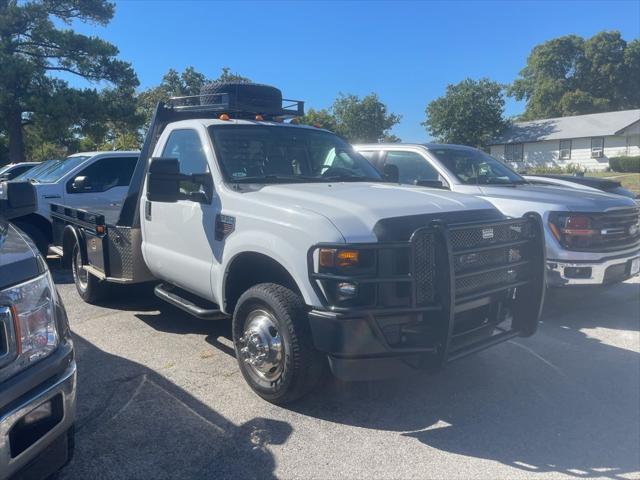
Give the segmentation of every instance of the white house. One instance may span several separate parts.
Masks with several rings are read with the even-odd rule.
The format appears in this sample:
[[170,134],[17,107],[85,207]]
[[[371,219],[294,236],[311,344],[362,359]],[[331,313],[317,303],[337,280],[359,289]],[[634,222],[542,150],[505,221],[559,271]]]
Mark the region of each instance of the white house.
[[566,167],[570,164],[576,164],[590,170],[602,170],[608,166],[608,158],[626,155],[635,156],[640,155],[640,109],[555,118],[515,123],[500,136],[490,143],[490,155],[509,163],[516,168],[539,165]]

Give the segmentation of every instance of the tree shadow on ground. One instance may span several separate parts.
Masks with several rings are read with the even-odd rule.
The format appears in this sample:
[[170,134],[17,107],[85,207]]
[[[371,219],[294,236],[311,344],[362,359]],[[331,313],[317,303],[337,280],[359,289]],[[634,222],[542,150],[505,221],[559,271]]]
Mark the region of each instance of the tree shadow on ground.
[[176,478],[274,478],[275,460],[268,447],[285,443],[293,430],[288,423],[262,418],[256,418],[238,427],[163,377],[143,365],[106,353],[81,337],[75,336],[75,341],[78,366],[78,390],[76,432],[76,451],[73,461],[62,471],[61,478],[95,478],[97,472],[100,479],[145,478],[163,479]]

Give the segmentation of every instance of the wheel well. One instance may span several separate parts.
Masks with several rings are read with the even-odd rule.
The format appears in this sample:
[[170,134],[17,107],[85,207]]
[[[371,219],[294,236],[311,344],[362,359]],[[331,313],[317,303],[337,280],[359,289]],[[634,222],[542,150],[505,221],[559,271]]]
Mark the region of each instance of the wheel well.
[[12,220],[16,225],[24,224],[28,224],[33,226],[37,228],[44,234],[48,242],[51,243],[52,241],[52,227],[50,222],[46,219],[41,216],[34,213],[29,214]]
[[278,262],[268,256],[254,252],[247,252],[239,255],[234,259],[228,268],[224,294],[225,310],[230,313],[233,311],[238,300],[241,295],[252,286],[262,283],[275,283],[286,287],[297,293],[301,293],[295,281],[288,271]]

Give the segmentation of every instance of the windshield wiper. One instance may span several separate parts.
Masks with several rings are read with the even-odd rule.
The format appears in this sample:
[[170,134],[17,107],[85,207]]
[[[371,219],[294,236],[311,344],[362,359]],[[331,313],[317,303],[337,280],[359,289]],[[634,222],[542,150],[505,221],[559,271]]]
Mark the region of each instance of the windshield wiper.
[[293,182],[297,183],[306,182],[315,178],[316,177],[307,177],[299,175],[278,175],[268,174],[270,175],[254,176],[250,176],[239,178],[234,178],[231,183],[268,183],[289,182]]
[[329,176],[317,177],[319,181],[333,181],[354,182],[383,182],[383,179],[378,179],[361,176],[351,175],[331,175]]

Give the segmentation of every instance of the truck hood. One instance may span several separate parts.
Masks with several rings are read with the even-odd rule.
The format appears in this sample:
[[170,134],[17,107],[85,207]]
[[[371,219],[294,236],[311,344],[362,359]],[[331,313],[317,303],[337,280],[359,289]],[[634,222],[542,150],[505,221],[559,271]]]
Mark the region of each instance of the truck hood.
[[635,202],[631,199],[596,191],[580,190],[558,186],[517,185],[519,186],[481,186],[481,197],[486,199],[507,215],[514,216],[520,216],[529,211],[535,211],[542,215],[549,211],[602,212],[614,209],[636,207]]
[[0,218],[0,289],[22,282],[37,275],[42,272],[38,262],[35,247],[22,236],[12,225],[2,218]]
[[481,211],[494,218],[500,215],[489,202],[473,196],[446,191],[413,186],[362,182],[269,185],[249,194],[256,196],[255,200],[278,206],[286,205],[290,209],[303,209],[326,217],[339,231],[347,242],[366,242],[379,240],[374,231],[376,224],[383,219],[414,216],[414,221],[426,215],[445,220],[452,214]]

